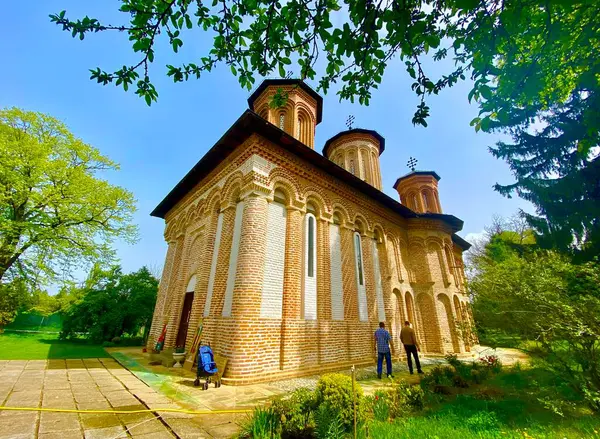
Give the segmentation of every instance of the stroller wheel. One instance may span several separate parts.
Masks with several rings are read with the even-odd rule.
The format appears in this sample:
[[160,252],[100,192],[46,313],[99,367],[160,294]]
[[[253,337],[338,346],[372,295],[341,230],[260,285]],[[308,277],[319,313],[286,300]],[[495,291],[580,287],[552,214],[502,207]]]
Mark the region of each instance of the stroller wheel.
[[200,384],[200,382],[198,378],[194,381],[194,384],[193,382],[194,387],[198,387]]
[[207,384],[209,383],[204,383],[203,388],[203,390],[208,390],[209,385]]

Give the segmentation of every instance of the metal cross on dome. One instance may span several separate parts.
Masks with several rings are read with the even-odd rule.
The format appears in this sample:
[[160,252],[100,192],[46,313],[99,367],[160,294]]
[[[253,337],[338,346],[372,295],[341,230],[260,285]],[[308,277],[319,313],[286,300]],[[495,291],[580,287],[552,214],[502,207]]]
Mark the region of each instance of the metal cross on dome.
[[347,125],[348,129],[352,129],[352,126],[355,120],[355,117],[353,115],[349,115],[346,122],[346,127]]
[[286,79],[290,79],[292,76],[293,75],[293,71],[289,70],[291,71],[287,71],[285,78]]
[[411,156],[408,161],[407,164],[407,165],[413,172],[415,171],[418,160]]

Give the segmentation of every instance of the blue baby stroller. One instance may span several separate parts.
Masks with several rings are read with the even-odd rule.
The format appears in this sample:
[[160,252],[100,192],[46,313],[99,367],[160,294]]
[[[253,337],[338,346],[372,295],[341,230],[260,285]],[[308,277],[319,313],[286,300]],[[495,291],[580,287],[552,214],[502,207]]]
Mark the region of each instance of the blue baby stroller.
[[[219,372],[215,361],[213,352],[210,346],[204,345],[199,347],[197,366],[197,377],[194,382],[194,386],[200,386],[200,377],[205,377],[206,381],[202,384],[203,390],[207,390],[210,382],[212,382],[211,377]],[[217,376],[217,378],[214,382],[216,388],[220,387],[221,383],[220,376]]]

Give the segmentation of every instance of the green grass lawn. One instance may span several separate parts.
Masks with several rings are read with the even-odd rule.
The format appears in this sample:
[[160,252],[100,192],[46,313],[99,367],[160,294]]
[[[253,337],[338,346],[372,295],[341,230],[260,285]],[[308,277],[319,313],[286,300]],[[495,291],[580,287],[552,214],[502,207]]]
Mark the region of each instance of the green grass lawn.
[[[435,395],[431,395],[424,411],[412,417],[398,418],[390,422],[372,422],[370,426],[371,438],[384,439],[434,438],[488,439],[497,438],[573,439],[600,438],[600,418],[592,413],[576,394],[565,383],[558,380],[550,373],[538,367],[523,370],[507,368],[502,372],[481,385],[474,385],[467,389],[456,389],[458,394],[444,397],[440,396],[438,402]],[[559,412],[551,410],[545,402],[550,402]]]
[[28,333],[6,332],[0,335],[0,360],[28,360],[53,359],[105,358],[109,356],[101,346],[89,344],[84,341],[62,341],[58,339],[58,334],[46,333]]

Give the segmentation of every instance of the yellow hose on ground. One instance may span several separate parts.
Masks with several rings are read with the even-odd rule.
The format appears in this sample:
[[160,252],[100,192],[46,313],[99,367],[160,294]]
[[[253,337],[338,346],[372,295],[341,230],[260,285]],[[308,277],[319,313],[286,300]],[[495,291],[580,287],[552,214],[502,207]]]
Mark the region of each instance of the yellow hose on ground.
[[191,410],[167,408],[148,409],[136,410],[87,410],[71,409],[49,408],[25,407],[10,407],[0,406],[0,410],[17,411],[29,411],[52,412],[70,413],[109,414],[133,414],[142,413],[165,412],[191,414],[221,414],[248,413],[254,411],[251,409],[241,409],[219,410]]

